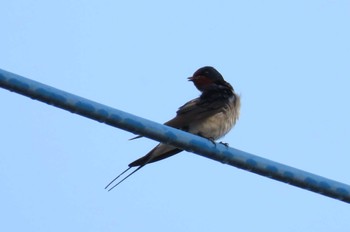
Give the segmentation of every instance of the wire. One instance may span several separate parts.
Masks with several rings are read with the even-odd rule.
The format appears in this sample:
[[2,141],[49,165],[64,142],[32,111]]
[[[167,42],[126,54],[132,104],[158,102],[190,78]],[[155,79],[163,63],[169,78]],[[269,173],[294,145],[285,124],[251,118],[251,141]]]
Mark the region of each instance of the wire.
[[346,184],[339,182],[320,176],[276,162],[233,148],[218,143],[214,144],[206,139],[201,137],[142,118],[107,106],[63,91],[6,71],[0,69],[0,87],[46,103],[103,123],[165,143],[170,144],[184,150],[189,151],[214,160],[227,164],[267,177],[333,198],[350,203],[350,186]]

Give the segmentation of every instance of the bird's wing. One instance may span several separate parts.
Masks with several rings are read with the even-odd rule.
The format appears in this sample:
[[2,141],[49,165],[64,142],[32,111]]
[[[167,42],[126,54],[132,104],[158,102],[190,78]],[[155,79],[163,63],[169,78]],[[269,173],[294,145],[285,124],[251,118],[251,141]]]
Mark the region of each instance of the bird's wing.
[[[189,123],[203,119],[211,116],[223,111],[227,102],[221,99],[217,99],[215,96],[211,99],[205,99],[197,98],[190,101],[185,104],[178,109],[177,114],[174,118],[163,124],[181,130],[188,131]],[[128,140],[138,139],[144,136],[139,135]]]
[[148,153],[144,156],[136,160],[129,164],[129,167],[140,166],[146,165],[146,164],[158,161],[162,159],[164,159],[176,154],[182,151],[181,149],[168,145],[161,143],[160,143]]
[[226,102],[221,100],[215,99],[208,100],[204,100],[197,98],[188,102],[179,108],[177,112],[177,116],[165,123],[166,125],[179,129],[186,131],[188,127],[189,123],[207,118],[218,113],[223,111],[225,108]]

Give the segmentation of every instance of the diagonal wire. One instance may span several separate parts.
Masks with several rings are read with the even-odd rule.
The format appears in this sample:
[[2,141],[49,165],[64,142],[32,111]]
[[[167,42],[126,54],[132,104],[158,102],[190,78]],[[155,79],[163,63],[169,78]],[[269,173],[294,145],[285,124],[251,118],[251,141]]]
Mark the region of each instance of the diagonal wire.
[[233,148],[220,144],[214,144],[206,139],[136,116],[90,100],[63,91],[26,78],[0,69],[0,87],[46,103],[97,121],[137,134],[165,143],[169,144],[190,152],[227,164],[270,178],[320,194],[346,202],[350,204],[350,186],[346,184],[339,182],[273,161]]

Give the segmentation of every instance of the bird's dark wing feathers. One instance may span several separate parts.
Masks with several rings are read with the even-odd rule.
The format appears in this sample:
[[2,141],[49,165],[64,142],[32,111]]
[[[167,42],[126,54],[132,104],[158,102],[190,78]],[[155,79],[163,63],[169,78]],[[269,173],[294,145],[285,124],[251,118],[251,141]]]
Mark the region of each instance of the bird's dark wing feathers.
[[[207,118],[211,116],[224,111],[228,105],[229,98],[234,96],[232,90],[227,88],[217,90],[217,88],[212,91],[208,91],[204,93],[198,98],[192,100],[186,103],[177,110],[177,116],[163,124],[168,126],[186,131],[188,127],[188,123],[205,118]],[[143,136],[138,136],[129,140],[137,139]]]
[[225,95],[224,96],[222,92],[217,94],[213,93],[207,96],[202,94],[202,96],[198,98],[192,100],[181,106],[177,112],[177,116],[164,124],[178,129],[186,131],[186,128],[188,128],[188,123],[205,118],[207,118],[218,113],[225,111],[229,104],[228,103],[230,95]]
[[173,147],[175,148],[167,152],[152,159],[151,156],[153,152],[154,152],[157,147],[156,147],[147,154],[144,156],[136,160],[129,164],[129,167],[132,167],[144,165],[158,161],[169,157],[178,153],[182,151],[181,149]]

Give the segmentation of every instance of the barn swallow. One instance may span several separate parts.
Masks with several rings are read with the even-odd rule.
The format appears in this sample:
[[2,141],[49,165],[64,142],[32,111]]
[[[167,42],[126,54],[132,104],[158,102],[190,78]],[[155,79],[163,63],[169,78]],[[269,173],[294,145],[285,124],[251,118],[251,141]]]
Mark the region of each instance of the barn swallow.
[[[165,125],[179,129],[208,139],[214,141],[222,137],[229,132],[239,118],[240,108],[240,97],[234,91],[232,87],[214,67],[206,66],[197,70],[188,80],[193,82],[195,86],[201,93],[199,97],[188,102],[178,109],[176,117],[165,123]],[[134,161],[128,165],[129,167],[109,183],[105,188],[106,189],[121,176],[133,167],[137,167],[135,170],[122,179],[107,191],[111,190],[122,182],[147,164],[167,158],[182,151],[182,149],[162,143],[160,143],[144,156]],[[141,135],[131,139],[143,137]]]

